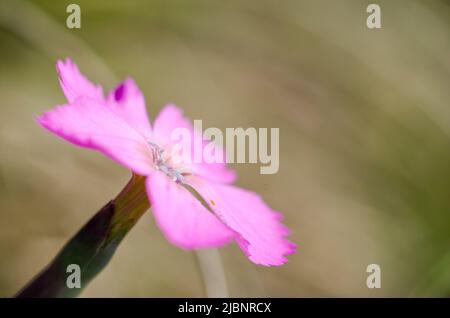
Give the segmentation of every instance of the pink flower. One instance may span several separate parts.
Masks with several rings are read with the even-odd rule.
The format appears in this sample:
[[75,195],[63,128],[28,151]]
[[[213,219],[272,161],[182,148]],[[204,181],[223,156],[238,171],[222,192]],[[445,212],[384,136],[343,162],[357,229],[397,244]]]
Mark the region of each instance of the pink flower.
[[[135,173],[146,177],[146,189],[157,224],[168,240],[175,245],[184,249],[192,249],[216,247],[235,241],[253,263],[267,266],[284,264],[287,260],[285,256],[295,251],[295,245],[284,238],[290,231],[281,223],[282,215],[272,210],[256,193],[233,186],[236,176],[234,172],[228,169],[225,163],[174,163],[168,155],[174,144],[170,136],[173,130],[180,127],[188,128],[193,139],[203,138],[193,128],[190,121],[185,118],[181,110],[173,105],[166,105],[156,118],[152,127],[148,119],[144,98],[140,90],[132,79],[127,79],[104,97],[102,87],[87,80],[71,60],[67,60],[56,63],[60,84],[68,102],[49,111],[37,118],[39,124],[58,136],[79,146],[99,151]],[[205,201],[201,203],[187,188],[194,188]]]

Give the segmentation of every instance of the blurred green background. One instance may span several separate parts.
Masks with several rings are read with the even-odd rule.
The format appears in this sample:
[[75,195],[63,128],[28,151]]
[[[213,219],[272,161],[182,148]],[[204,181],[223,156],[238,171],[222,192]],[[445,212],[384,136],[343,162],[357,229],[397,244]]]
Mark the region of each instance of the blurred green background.
[[[129,178],[129,172],[97,153],[77,148],[47,133],[34,122],[33,116],[65,101],[58,84],[54,66],[58,58],[71,57],[89,78],[109,89],[125,76],[132,76],[144,92],[150,116],[154,117],[165,103],[173,102],[182,107],[191,119],[203,119],[205,127],[280,127],[280,171],[274,175],[259,175],[259,165],[233,165],[239,174],[238,185],[258,191],[271,206],[285,214],[285,222],[293,231],[291,239],[298,244],[298,252],[281,268],[266,268],[252,265],[234,244],[220,250],[230,293],[234,297],[271,296],[275,297],[336,296],[372,297],[393,296],[450,296],[450,7],[447,1],[376,1],[382,8],[382,29],[370,31],[366,26],[366,7],[371,1],[302,1],[183,1],[76,1],[81,7],[82,29],[66,28],[66,7],[71,1],[23,1],[1,0],[0,9],[0,296],[11,296],[52,259],[65,242],[105,203],[119,192]],[[201,274],[195,254],[171,246],[157,229],[151,213],[146,213],[122,244],[109,266],[83,292],[82,297],[205,297]],[[366,266],[372,263],[381,265],[381,289],[367,289],[366,284]]]

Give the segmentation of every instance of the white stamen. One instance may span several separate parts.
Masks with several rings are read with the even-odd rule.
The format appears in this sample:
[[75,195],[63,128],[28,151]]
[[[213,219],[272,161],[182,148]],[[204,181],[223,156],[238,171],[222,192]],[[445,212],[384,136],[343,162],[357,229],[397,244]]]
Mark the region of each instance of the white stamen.
[[165,158],[164,153],[164,149],[160,147],[156,144],[152,142],[148,142],[149,146],[150,144],[154,164],[156,169],[162,172],[172,179],[175,183],[184,183],[184,178],[183,174],[189,174],[188,172],[189,170],[183,167],[180,167],[176,169],[172,167],[168,164],[168,158]]

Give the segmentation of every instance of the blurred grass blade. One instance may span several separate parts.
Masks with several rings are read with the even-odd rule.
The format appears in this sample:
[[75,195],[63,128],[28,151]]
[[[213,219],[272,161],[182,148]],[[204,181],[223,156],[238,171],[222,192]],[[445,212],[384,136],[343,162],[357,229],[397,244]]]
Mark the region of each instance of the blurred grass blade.
[[[53,261],[15,296],[20,298],[57,297],[76,297],[88,284],[108,263],[122,240],[144,212],[150,207],[146,194],[144,177],[134,175],[130,181],[116,198],[108,203],[84,226],[78,232],[63,248]],[[71,263],[79,266],[81,271],[81,288],[68,288],[66,279],[72,274],[66,270]]]

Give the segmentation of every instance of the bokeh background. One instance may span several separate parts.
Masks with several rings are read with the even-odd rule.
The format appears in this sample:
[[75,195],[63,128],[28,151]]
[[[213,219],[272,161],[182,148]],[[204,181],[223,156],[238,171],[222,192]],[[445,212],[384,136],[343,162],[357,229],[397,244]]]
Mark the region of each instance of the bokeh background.
[[[280,127],[280,171],[274,175],[259,175],[259,165],[233,165],[239,174],[239,185],[259,192],[271,206],[285,213],[285,222],[293,231],[291,238],[300,247],[286,265],[276,269],[253,266],[234,244],[220,250],[230,295],[235,297],[384,296],[450,296],[450,7],[448,1],[376,1],[382,9],[382,30],[369,30],[366,26],[368,0],[225,1],[76,1],[81,7],[82,29],[66,28],[66,7],[71,1],[25,1],[1,0],[0,9],[0,296],[10,297],[48,263],[68,239],[105,203],[117,194],[129,179],[129,172],[97,153],[72,146],[38,127],[32,117],[65,100],[58,85],[54,64],[58,58],[72,57],[89,78],[109,89],[126,76],[133,76],[145,94],[149,113],[153,119],[165,103],[175,102],[193,119],[202,119],[206,127]],[[205,297],[205,288],[196,255],[171,246],[156,227],[151,213],[146,213],[122,244],[110,264],[83,292],[82,297]],[[366,266],[373,263],[381,265],[382,288],[370,290],[366,286]]]

